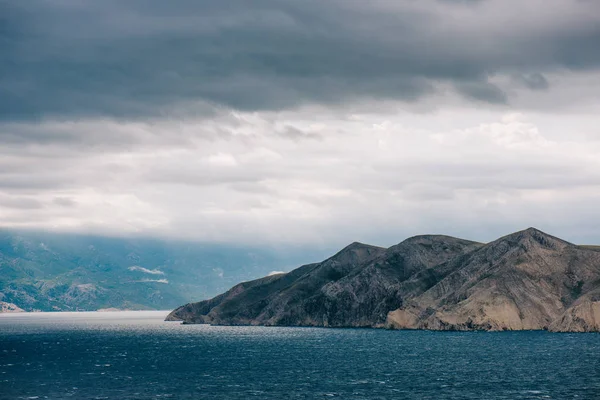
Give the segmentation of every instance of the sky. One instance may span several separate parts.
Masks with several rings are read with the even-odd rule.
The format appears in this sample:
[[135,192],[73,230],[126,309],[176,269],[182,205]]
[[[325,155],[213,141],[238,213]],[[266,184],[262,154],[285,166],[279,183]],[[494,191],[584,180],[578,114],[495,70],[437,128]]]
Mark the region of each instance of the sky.
[[600,243],[600,4],[593,0],[370,0],[218,0],[102,0],[0,0],[0,227],[163,237],[229,243],[342,245],[356,241],[388,246],[416,234],[447,234],[486,242],[530,225],[577,243]]

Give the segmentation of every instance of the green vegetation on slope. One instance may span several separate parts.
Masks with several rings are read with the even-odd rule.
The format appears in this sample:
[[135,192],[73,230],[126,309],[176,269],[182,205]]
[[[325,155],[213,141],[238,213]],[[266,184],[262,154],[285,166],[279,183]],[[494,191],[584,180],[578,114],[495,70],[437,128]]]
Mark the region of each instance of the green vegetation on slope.
[[[294,251],[279,251],[275,249],[257,249],[249,247],[175,241],[163,241],[155,239],[131,239],[69,234],[0,231],[0,301],[13,303],[27,311],[38,310],[94,310],[104,308],[137,309],[168,309],[185,302],[207,298],[242,280],[249,280],[266,274],[273,270],[290,269],[304,261],[310,261],[311,254],[301,249]],[[317,252],[315,258],[322,256]]]

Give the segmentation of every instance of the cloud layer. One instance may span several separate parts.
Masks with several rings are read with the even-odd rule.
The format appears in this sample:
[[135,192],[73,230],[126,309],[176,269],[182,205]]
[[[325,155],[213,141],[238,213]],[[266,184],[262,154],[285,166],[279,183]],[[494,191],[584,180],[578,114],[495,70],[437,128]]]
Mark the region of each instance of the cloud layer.
[[261,0],[250,3],[242,0],[210,1],[109,1],[37,0],[2,4],[0,83],[0,116],[6,119],[25,119],[52,116],[58,118],[110,116],[120,118],[153,118],[210,113],[209,104],[244,110],[279,110],[312,103],[335,104],[374,99],[393,99],[412,103],[450,91],[475,101],[499,105],[518,103],[520,90],[545,91],[555,83],[547,75],[596,70],[600,65],[597,44],[600,40],[600,3],[593,1],[560,0],[504,1],[380,1],[367,2],[342,0],[324,1]]
[[0,226],[191,238],[208,241],[315,243],[341,245],[357,240],[386,245],[416,233],[445,233],[483,240],[532,225],[578,242],[600,243],[600,229],[593,223],[600,215],[600,134],[596,117],[600,112],[600,3],[582,0],[482,1],[295,1],[291,0],[229,1],[112,1],[35,0],[0,4],[0,173]]
[[[545,114],[502,114],[456,110],[423,115],[401,112],[395,114],[345,113],[324,108],[312,108],[301,111],[253,113],[234,112],[196,121],[152,123],[100,121],[71,122],[73,128],[91,139],[101,132],[118,130],[134,144],[36,143],[3,146],[3,159],[8,167],[2,172],[0,205],[4,224],[63,229],[82,229],[162,235],[220,241],[311,242],[346,241],[358,239],[387,244],[412,233],[443,232],[485,238],[528,225],[568,231],[580,240],[592,240],[596,230],[590,217],[598,214],[596,205],[600,195],[600,137],[592,115],[550,117]],[[19,128],[29,131],[45,130],[49,124],[19,124]],[[163,142],[166,136],[175,138],[168,144]],[[189,133],[180,140],[181,130]],[[216,128],[224,134],[214,136]]]

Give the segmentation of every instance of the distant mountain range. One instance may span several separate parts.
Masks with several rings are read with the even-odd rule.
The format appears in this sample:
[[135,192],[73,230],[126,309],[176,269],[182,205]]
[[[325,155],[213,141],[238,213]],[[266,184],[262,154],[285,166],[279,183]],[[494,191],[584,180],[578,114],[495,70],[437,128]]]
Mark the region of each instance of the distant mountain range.
[[323,262],[303,266],[288,273],[270,276],[236,285],[228,291],[210,300],[187,304],[174,310],[166,319],[189,323],[205,323],[223,325],[320,326],[329,327],[382,327],[404,329],[458,330],[513,330],[600,331],[600,249],[592,246],[578,246],[531,228],[484,244],[445,236],[427,235],[414,237],[388,249],[354,243]]
[[257,248],[243,246],[148,239],[133,239],[84,235],[0,230],[0,312],[29,311],[60,311],[93,310],[108,308],[129,309],[170,309],[182,303],[214,296],[237,282],[263,276],[274,270],[287,270],[304,262],[321,259],[326,253],[322,251],[308,251],[304,248]]

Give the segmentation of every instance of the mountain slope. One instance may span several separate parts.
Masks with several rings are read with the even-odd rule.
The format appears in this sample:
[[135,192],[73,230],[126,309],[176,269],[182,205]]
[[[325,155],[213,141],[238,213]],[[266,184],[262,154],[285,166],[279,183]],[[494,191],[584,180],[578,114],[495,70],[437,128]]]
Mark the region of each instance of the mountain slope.
[[227,292],[208,301],[187,304],[173,311],[167,319],[190,323],[270,325],[384,327],[406,329],[463,330],[505,330],[546,329],[556,331],[600,331],[600,251],[588,246],[578,246],[531,228],[501,238],[485,245],[445,236],[416,236],[388,249],[382,249],[356,243],[321,263],[306,265],[284,275],[271,276],[237,285]]
[[442,236],[420,236],[405,241],[388,249],[354,243],[323,262],[304,266],[284,275],[268,277],[256,281],[239,284],[226,293],[211,300],[186,305],[175,310],[168,316],[169,320],[182,320],[188,323],[203,323],[237,325],[244,324],[265,325],[334,326],[371,326],[385,322],[388,312],[402,304],[402,297],[399,292],[401,283],[418,271],[422,271],[480,246],[473,242]]
[[224,290],[237,282],[261,276],[275,269],[280,270],[318,256],[301,249],[285,252],[274,249],[257,249],[248,247],[151,239],[136,239],[103,237],[99,236],[0,230],[0,301],[13,304],[27,311],[39,310],[46,311],[92,310],[104,308],[137,309],[168,309],[197,298],[208,298]]
[[[566,321],[562,324],[555,322],[584,295],[599,288],[600,278],[600,252],[580,247],[546,234],[536,229],[530,229],[503,237],[473,252],[463,259],[450,261],[450,268],[455,270],[429,289],[389,315],[388,325],[398,328],[470,330],[474,329],[497,330],[548,329],[561,330]],[[591,327],[599,328],[594,321],[585,330]]]

